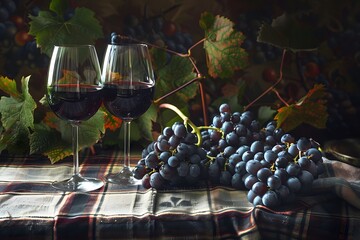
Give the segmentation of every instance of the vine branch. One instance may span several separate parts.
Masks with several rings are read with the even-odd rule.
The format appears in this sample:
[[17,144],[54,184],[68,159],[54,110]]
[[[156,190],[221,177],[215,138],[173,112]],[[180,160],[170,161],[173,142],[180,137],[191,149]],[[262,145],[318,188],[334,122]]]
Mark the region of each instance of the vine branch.
[[[283,52],[280,65],[279,76],[278,80],[271,86],[267,89],[261,94],[246,106],[244,107],[244,111],[247,111],[248,109],[249,108],[260,99],[274,89],[275,89],[276,85],[280,83],[280,82],[283,78],[283,70],[282,72],[285,57],[286,51],[286,49],[284,49]],[[282,98],[279,100],[283,100]]]

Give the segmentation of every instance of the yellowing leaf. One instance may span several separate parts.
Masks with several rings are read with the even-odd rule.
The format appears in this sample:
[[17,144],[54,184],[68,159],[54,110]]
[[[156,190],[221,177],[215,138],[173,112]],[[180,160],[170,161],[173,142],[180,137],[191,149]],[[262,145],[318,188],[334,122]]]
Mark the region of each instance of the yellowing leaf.
[[16,81],[14,80],[12,80],[6,77],[0,76],[0,89],[11,96],[12,97],[16,98],[20,98],[21,96],[19,92],[17,90],[16,85]]
[[204,45],[206,56],[209,75],[215,78],[218,77],[224,78],[233,76],[234,71],[245,68],[248,62],[248,55],[241,45],[245,37],[242,33],[234,30],[234,23],[222,16],[214,16],[209,13],[203,13],[200,20],[200,26],[205,30],[205,40]]
[[121,127],[122,123],[122,119],[115,116],[108,112],[106,108],[104,107],[100,108],[104,111],[105,115],[105,130],[108,129],[112,131],[116,131],[117,129]]
[[72,155],[72,151],[66,146],[58,146],[56,147],[55,147],[50,150],[44,152],[43,154],[47,156],[51,162],[53,164],[59,161],[64,159],[64,158],[69,156]]
[[315,85],[313,89],[310,90],[306,96],[305,96],[297,103],[287,106],[278,109],[278,112],[274,118],[277,122],[277,127],[281,127],[285,132],[287,132],[295,128],[304,123],[305,123],[317,128],[326,128],[327,116],[328,118],[327,108],[325,104],[326,103],[322,98],[324,95],[324,87],[321,85]]

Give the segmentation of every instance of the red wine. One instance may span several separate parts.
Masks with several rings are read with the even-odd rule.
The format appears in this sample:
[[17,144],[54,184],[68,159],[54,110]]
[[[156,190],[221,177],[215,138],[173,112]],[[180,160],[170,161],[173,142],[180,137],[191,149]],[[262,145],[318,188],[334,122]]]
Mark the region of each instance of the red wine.
[[[98,110],[102,102],[102,91],[99,86],[87,85],[64,84],[61,84],[49,87],[48,88],[48,92],[47,99],[51,109],[59,118],[67,120],[80,121],[87,120],[93,116]],[[76,88],[80,86],[80,89]]]
[[147,111],[151,104],[154,96],[154,91],[155,89],[153,84],[142,82],[135,82],[131,85],[131,89],[128,87],[130,86],[129,82],[110,82],[105,84],[103,89],[104,93],[104,104],[108,111],[115,116],[119,117],[123,119],[132,119],[137,118]]

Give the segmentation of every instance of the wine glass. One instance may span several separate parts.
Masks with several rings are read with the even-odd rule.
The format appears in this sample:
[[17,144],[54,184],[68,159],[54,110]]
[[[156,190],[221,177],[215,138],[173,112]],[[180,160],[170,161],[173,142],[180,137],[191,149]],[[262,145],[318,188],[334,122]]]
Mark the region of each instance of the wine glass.
[[146,112],[152,103],[155,89],[155,80],[149,52],[146,44],[127,43],[122,45],[108,44],[105,54],[102,72],[102,76],[104,95],[103,101],[105,106],[109,112],[123,120],[124,134],[124,162],[122,170],[118,173],[109,173],[105,178],[107,182],[128,185],[134,184],[135,180],[132,172],[130,168],[130,125],[132,120],[137,118]]
[[79,171],[79,158],[78,154],[79,148],[78,142],[79,128],[80,122],[90,119],[98,110],[102,102],[102,94],[101,71],[100,66],[95,47],[91,45],[65,45],[63,46],[54,46],[49,67],[46,98],[51,109],[58,117],[69,122],[72,127],[73,168],[73,176],[69,179],[61,181],[53,182],[52,186],[57,189],[70,192],[87,192],[98,189],[103,186],[103,182],[99,179],[93,178],[86,178],[81,175]]

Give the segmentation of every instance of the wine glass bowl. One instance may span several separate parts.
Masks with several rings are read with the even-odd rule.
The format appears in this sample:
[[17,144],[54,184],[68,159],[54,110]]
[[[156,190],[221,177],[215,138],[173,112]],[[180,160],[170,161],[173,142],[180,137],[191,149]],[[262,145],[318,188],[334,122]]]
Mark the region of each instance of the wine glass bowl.
[[103,182],[99,179],[93,178],[86,178],[81,175],[79,171],[79,158],[78,154],[79,148],[78,140],[79,128],[80,122],[90,119],[98,110],[102,103],[102,94],[101,71],[95,47],[91,45],[67,45],[65,46],[55,46],[51,57],[48,75],[46,98],[50,108],[59,118],[68,122],[72,127],[73,168],[73,176],[69,179],[52,183],[53,187],[60,190],[74,192],[74,191],[85,192],[95,190],[103,186]]
[[104,178],[109,182],[123,184],[133,184],[134,180],[132,172],[130,168],[130,124],[132,120],[137,118],[146,112],[151,105],[154,96],[155,86],[155,80],[150,57],[147,45],[143,44],[128,43],[120,45],[108,44],[104,58],[102,73],[103,88],[104,94],[103,100],[104,105],[111,114],[120,118],[124,121],[123,125],[124,129],[124,165],[122,169],[119,173],[110,173]]

